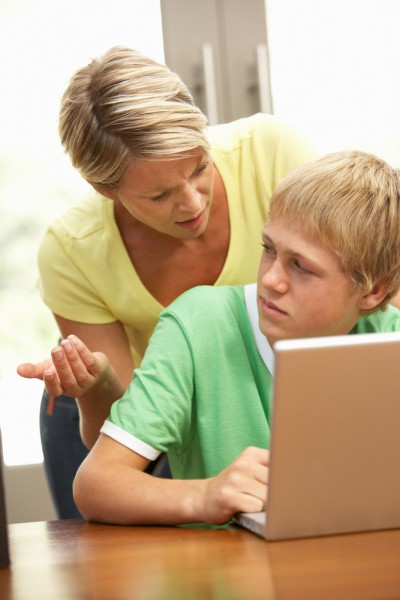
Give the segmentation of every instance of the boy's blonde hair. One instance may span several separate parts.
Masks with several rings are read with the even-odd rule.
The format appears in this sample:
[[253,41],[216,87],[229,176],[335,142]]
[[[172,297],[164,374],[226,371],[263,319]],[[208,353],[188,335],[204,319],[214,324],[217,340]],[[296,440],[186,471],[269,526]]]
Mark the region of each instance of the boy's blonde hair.
[[73,164],[89,183],[113,187],[117,186],[127,168],[137,160],[161,160],[189,154],[196,148],[209,149],[205,129],[207,121],[200,109],[194,105],[193,98],[179,77],[166,67],[132,49],[121,47],[113,47],[103,56],[93,60],[74,74],[62,98],[59,121],[59,131],[62,143]]
[[372,292],[377,282],[384,282],[388,290],[386,298],[374,309],[365,313],[385,308],[389,300],[400,288],[400,172],[376,156],[359,151],[333,153],[298,168],[286,177],[276,189],[270,201],[269,219],[284,217],[299,224],[338,255],[343,271],[350,276],[355,285],[367,293]]

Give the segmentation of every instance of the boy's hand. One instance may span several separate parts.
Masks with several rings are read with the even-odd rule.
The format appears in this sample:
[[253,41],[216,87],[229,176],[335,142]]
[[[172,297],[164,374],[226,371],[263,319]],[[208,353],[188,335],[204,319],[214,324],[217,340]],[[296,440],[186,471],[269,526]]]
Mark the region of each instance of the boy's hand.
[[248,447],[225,469],[217,476],[204,480],[205,486],[204,493],[201,499],[203,513],[205,522],[216,525],[226,523],[238,512],[258,512],[264,509],[267,494],[269,451],[255,447]]
[[35,364],[29,363],[20,364],[16,370],[21,377],[42,379],[50,396],[56,397],[65,394],[69,396],[78,398],[95,385],[104,381],[107,376],[109,365],[108,359],[103,353],[97,352],[92,353],[82,341],[72,334],[51,351],[51,358],[45,360]]

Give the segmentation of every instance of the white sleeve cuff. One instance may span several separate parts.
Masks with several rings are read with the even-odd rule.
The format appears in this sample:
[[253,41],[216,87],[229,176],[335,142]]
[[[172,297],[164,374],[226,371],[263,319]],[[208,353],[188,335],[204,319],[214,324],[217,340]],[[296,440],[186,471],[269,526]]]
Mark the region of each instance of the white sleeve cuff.
[[110,421],[106,420],[103,425],[100,431],[133,451],[150,460],[153,461],[161,454],[161,451],[157,450],[124,430]]

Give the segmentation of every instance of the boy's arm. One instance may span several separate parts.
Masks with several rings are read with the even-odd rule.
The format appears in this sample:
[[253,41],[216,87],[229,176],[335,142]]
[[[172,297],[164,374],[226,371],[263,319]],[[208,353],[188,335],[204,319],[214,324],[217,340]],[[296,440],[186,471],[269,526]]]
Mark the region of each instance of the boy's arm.
[[83,342],[72,334],[51,351],[51,358],[35,364],[25,363],[19,365],[17,371],[22,377],[42,379],[50,396],[57,397],[63,394],[76,398],[79,406],[81,435],[84,442],[89,448],[93,446],[99,435],[100,428],[109,414],[112,403],[121,397],[125,391],[125,387],[120,380],[105,354],[98,352],[91,352]]
[[268,451],[258,448],[247,448],[223,471],[217,476],[202,480],[178,480],[157,478],[143,472],[149,461],[102,433],[95,445],[79,469],[74,482],[74,499],[81,513],[89,520],[120,524],[158,524],[171,525],[202,522],[217,525],[225,523],[231,519],[237,511],[256,512],[262,510],[265,504],[269,455]]

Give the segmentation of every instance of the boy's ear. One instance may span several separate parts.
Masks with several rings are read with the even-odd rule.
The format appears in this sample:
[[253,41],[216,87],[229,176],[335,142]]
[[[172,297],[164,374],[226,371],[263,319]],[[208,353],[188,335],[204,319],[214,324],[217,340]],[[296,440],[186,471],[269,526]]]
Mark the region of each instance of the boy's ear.
[[96,192],[97,192],[101,195],[106,197],[112,200],[116,200],[116,193],[115,189],[104,185],[97,184],[91,183],[90,185],[94,188]]
[[363,310],[370,310],[374,308],[384,300],[388,292],[388,287],[386,282],[387,281],[383,280],[376,283],[372,291],[365,295],[361,297],[359,309]]

